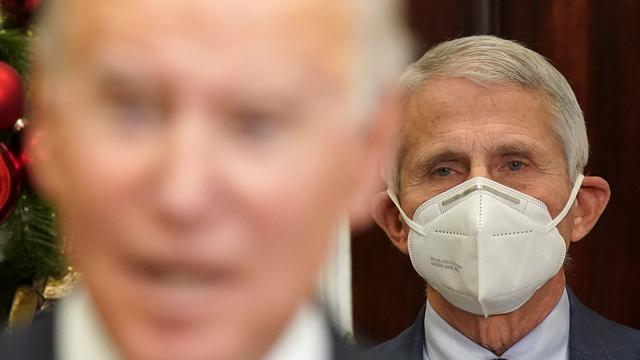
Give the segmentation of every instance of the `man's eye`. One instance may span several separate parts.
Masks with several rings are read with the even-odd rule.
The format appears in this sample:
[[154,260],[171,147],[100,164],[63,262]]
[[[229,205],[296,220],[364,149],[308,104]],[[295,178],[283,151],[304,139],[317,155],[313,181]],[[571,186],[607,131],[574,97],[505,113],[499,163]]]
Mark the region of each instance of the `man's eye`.
[[115,108],[121,116],[129,119],[140,120],[144,119],[150,115],[151,111],[151,107],[141,102],[137,101],[122,101],[116,104]]
[[243,111],[234,115],[234,122],[237,129],[242,135],[248,139],[257,140],[265,140],[275,136],[282,126],[284,121],[282,113],[257,110],[253,110],[249,111]]
[[524,166],[524,165],[521,161],[513,160],[514,161],[509,161],[507,164],[508,170],[512,171],[516,171],[521,170]]
[[451,168],[443,167],[435,170],[435,174],[438,176],[442,177],[446,177],[451,175],[453,171]]
[[161,112],[156,108],[147,104],[135,103],[131,102],[129,103],[122,104],[115,109],[115,110],[121,123],[129,128],[134,128],[139,129],[157,125],[161,117]]
[[162,110],[154,100],[145,97],[130,93],[113,91],[105,95],[103,100],[107,109],[111,114],[120,124],[129,128],[136,128],[147,127],[151,125],[156,125],[162,116]]
[[238,124],[241,130],[244,135],[253,138],[263,138],[267,137],[271,135],[275,128],[275,121],[271,118],[262,114],[251,114],[251,115],[243,117]]

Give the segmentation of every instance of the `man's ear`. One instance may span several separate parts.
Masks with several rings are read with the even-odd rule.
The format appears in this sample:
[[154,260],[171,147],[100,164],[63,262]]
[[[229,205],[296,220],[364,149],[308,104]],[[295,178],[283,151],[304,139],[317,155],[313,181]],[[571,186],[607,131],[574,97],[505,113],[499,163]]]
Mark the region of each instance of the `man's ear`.
[[371,212],[374,219],[379,226],[384,230],[394,246],[398,248],[402,252],[408,255],[408,228],[401,218],[399,211],[390,199],[385,190],[375,195],[371,205]]
[[351,227],[355,230],[371,223],[370,210],[370,199],[385,185],[380,171],[382,167],[388,166],[389,158],[394,154],[397,126],[399,121],[401,106],[400,92],[393,87],[382,96],[376,109],[365,128],[361,129],[363,136],[361,145],[363,149],[361,159],[358,165],[359,172],[358,177],[358,183],[349,206],[349,216]]
[[25,151],[29,160],[28,167],[30,178],[36,188],[50,200],[56,201],[61,184],[61,178],[56,161],[54,139],[57,135],[55,127],[52,123],[57,115],[57,108],[39,84],[39,79],[36,71],[32,76],[32,111],[29,124],[25,129],[23,134],[24,140],[23,142]]
[[609,185],[603,178],[594,176],[587,176],[584,179],[576,199],[574,218],[574,224],[571,239],[572,243],[580,240],[589,233],[596,223],[606,207],[610,197],[610,190]]

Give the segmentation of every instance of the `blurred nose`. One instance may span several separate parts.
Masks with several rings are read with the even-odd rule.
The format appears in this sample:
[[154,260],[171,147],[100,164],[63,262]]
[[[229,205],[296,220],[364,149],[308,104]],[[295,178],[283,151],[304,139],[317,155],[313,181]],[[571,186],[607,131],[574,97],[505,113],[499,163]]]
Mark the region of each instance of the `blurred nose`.
[[212,151],[211,141],[208,137],[211,131],[203,128],[205,121],[197,115],[190,115],[175,120],[169,128],[166,135],[166,147],[163,152],[164,157],[159,180],[160,188],[159,194],[160,210],[167,219],[177,224],[192,225],[207,217],[211,200],[212,192],[216,191],[215,175],[209,170],[213,168],[210,163],[215,161],[215,155]]

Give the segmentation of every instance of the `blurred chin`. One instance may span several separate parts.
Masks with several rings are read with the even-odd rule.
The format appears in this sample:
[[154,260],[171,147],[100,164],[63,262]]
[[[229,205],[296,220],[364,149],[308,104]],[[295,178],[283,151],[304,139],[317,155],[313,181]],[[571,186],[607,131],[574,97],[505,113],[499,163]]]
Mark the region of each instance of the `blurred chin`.
[[250,347],[252,343],[243,337],[247,332],[229,325],[219,329],[214,326],[185,329],[149,327],[144,325],[139,327],[130,326],[122,329],[120,334],[115,336],[120,340],[120,347],[125,358],[136,360],[151,360],[190,359],[194,360],[217,359],[250,359],[257,358],[258,351]]
[[249,307],[244,312],[238,311],[238,307],[216,310],[213,315],[205,309],[199,321],[180,322],[168,321],[166,314],[141,314],[137,317],[112,316],[111,329],[114,339],[124,358],[135,360],[170,360],[179,359],[196,360],[259,359],[265,354],[280,332],[280,323],[284,326],[289,318],[279,319],[273,316],[278,312],[262,314],[252,309],[250,304],[241,304]]
[[259,359],[270,347],[297,307],[301,295],[288,291],[281,291],[263,286],[270,281],[263,281],[235,284],[224,290],[196,297],[195,301],[167,301],[161,289],[154,294],[153,285],[143,284],[127,276],[125,272],[118,274],[111,272],[110,280],[85,278],[89,282],[100,285],[91,289],[95,303],[117,347],[125,358],[134,360],[213,359]]
[[255,334],[249,326],[251,322],[247,318],[249,311],[245,313],[239,311],[238,304],[225,306],[219,300],[210,302],[212,306],[194,309],[189,303],[180,307],[188,309],[187,315],[180,309],[172,309],[168,307],[159,308],[142,293],[134,296],[129,296],[121,302],[102,305],[103,318],[116,345],[120,350],[124,358],[137,360],[156,359],[250,359],[255,350],[249,347],[252,343],[249,338]]

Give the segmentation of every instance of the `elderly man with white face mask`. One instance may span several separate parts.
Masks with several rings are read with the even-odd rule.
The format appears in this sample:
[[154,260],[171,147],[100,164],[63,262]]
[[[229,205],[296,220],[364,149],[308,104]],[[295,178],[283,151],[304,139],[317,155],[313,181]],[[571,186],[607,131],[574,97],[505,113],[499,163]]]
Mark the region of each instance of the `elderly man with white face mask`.
[[334,335],[313,298],[318,269],[322,266],[337,224],[348,214],[355,226],[367,219],[369,202],[378,185],[378,164],[392,132],[399,107],[394,87],[407,53],[405,32],[392,1],[249,0],[50,0],[38,32],[33,76],[35,104],[30,131],[34,181],[56,207],[71,262],[82,275],[83,283],[50,314],[42,315],[30,330],[0,342],[0,359],[250,360],[255,359],[348,359],[353,352]]
[[599,177],[583,175],[589,152],[584,118],[573,92],[564,77],[540,55],[516,43],[490,36],[475,36],[438,44],[407,70],[404,79],[407,90],[397,160],[389,182],[389,190],[376,196],[373,207],[374,217],[396,247],[409,256],[416,271],[427,282],[426,303],[414,325],[394,339],[375,348],[373,354],[391,354],[407,360],[478,359],[640,359],[640,332],[608,321],[586,308],[566,286],[563,267],[568,247],[588,234],[605,208],[611,194],[607,182]]

